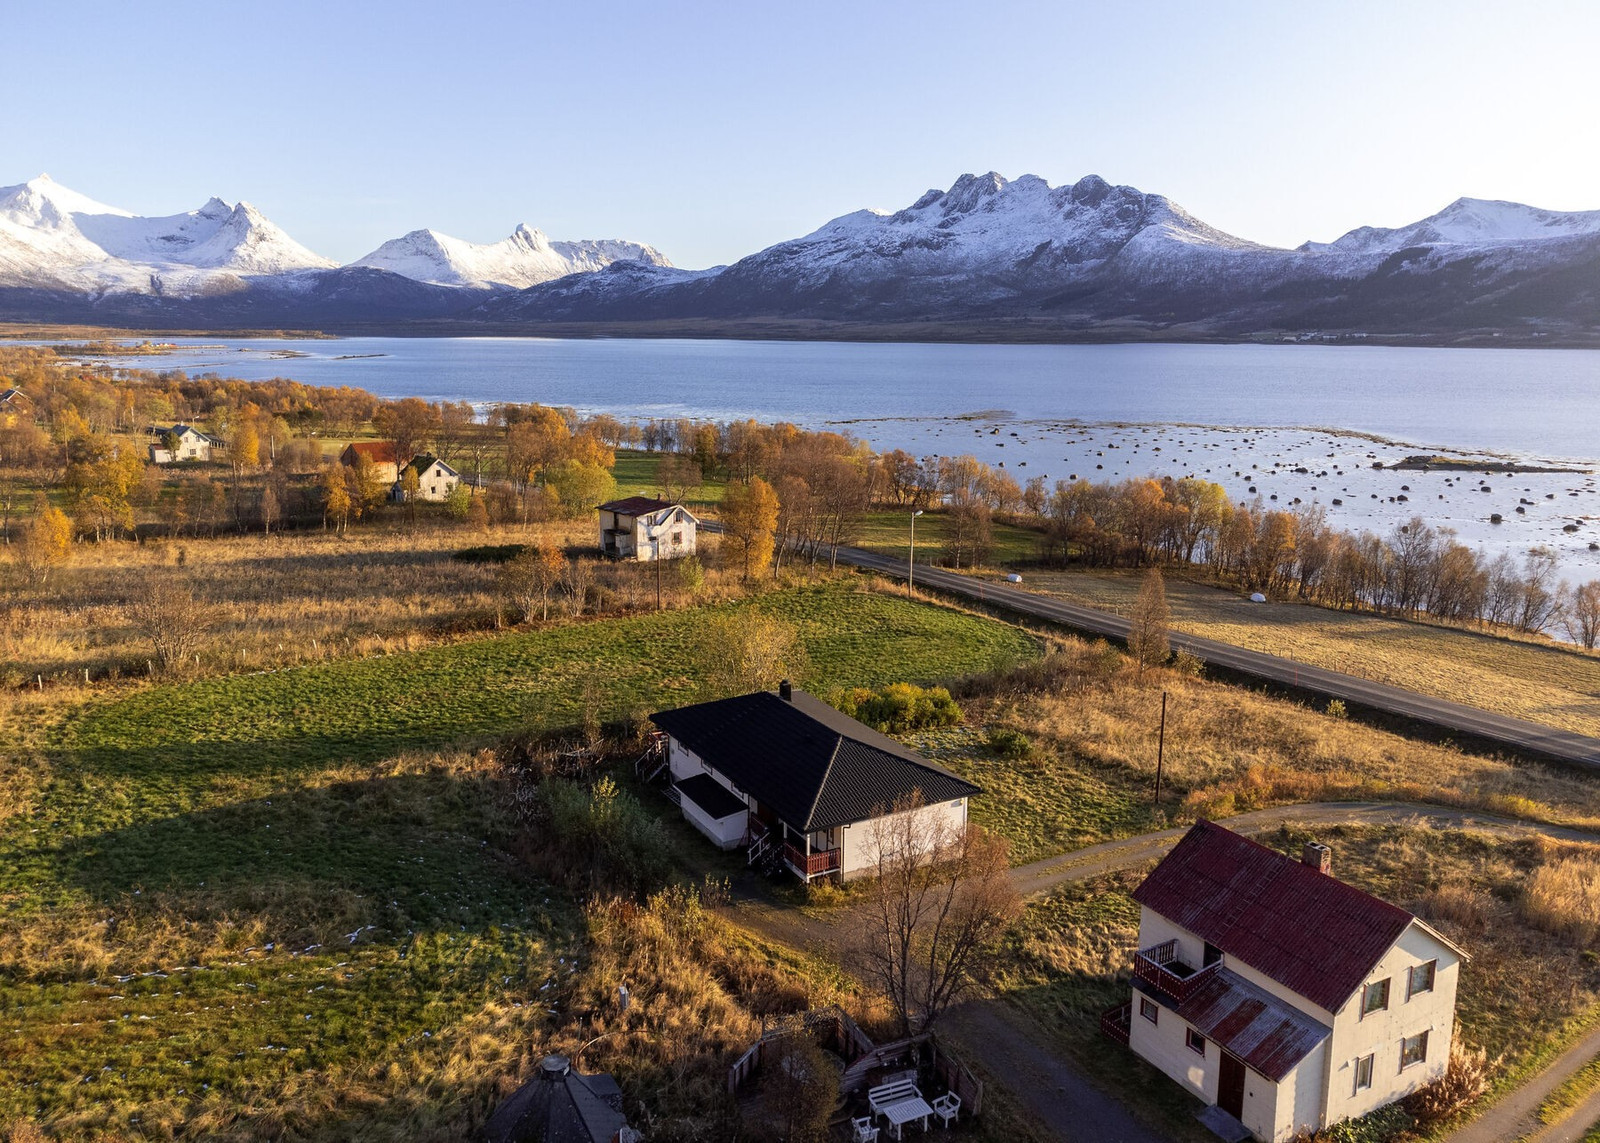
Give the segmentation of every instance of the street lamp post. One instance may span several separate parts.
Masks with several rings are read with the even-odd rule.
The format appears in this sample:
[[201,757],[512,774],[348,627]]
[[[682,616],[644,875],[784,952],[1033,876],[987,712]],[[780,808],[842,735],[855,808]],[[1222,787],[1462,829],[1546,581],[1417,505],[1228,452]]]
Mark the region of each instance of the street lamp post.
[[915,519],[924,513],[919,509],[912,512],[910,523],[910,541],[908,561],[908,595],[912,593],[914,588],[915,523]]

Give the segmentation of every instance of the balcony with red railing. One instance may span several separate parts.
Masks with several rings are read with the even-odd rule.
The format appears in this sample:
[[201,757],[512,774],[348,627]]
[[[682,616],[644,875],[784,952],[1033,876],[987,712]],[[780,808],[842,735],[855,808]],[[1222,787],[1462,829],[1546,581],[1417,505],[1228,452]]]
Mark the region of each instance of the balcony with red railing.
[[784,850],[785,862],[795,874],[808,880],[817,876],[838,871],[840,867],[841,852],[838,848],[820,851],[814,851],[808,855],[801,849],[789,843],[785,843]]
[[1134,976],[1181,1005],[1221,964],[1220,960],[1202,968],[1194,968],[1179,957],[1176,938],[1135,953]]
[[1100,1027],[1102,1034],[1123,1045],[1129,1044],[1131,1028],[1131,1003],[1124,1003],[1106,1010],[1100,1017]]

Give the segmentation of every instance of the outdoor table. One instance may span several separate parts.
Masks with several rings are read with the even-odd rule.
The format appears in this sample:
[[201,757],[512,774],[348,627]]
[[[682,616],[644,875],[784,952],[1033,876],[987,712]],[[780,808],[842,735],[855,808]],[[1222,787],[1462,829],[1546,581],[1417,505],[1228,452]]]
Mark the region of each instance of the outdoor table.
[[895,1140],[901,1139],[902,1125],[912,1120],[922,1119],[922,1129],[926,1132],[928,1118],[933,1112],[932,1107],[921,1097],[911,1097],[883,1107],[881,1112],[890,1122]]

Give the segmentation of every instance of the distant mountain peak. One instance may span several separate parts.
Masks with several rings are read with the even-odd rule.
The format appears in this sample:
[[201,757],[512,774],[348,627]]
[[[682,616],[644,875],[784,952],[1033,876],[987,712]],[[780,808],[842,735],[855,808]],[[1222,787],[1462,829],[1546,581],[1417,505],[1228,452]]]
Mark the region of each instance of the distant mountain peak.
[[552,242],[541,230],[521,222],[508,237],[495,243],[477,244],[429,230],[417,231],[385,243],[351,265],[389,271],[421,283],[476,288],[522,289],[572,274],[600,270],[617,261],[635,260],[666,267],[671,264],[650,246],[622,241]]

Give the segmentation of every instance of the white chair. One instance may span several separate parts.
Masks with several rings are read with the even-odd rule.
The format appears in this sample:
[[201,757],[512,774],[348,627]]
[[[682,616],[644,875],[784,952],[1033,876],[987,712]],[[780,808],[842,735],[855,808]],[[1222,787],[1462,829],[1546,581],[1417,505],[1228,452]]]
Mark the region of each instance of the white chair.
[[873,1118],[868,1117],[852,1119],[853,1133],[853,1143],[876,1143],[879,1136],[879,1130],[873,1124]]
[[961,1104],[961,1100],[959,1096],[952,1092],[935,1099],[932,1104],[934,1110],[941,1120],[944,1128],[948,1129],[951,1122],[957,1118]]

